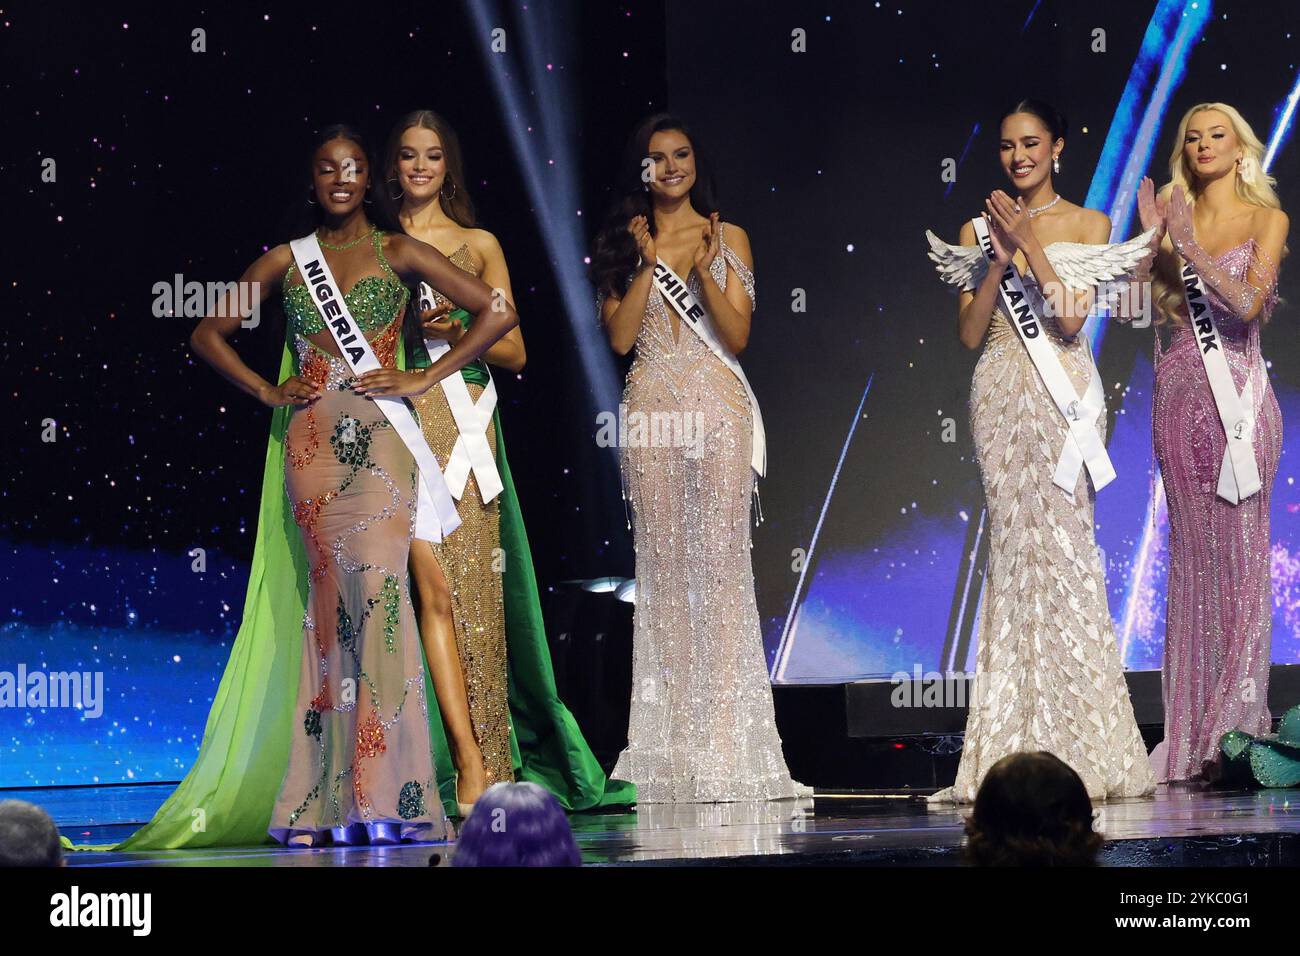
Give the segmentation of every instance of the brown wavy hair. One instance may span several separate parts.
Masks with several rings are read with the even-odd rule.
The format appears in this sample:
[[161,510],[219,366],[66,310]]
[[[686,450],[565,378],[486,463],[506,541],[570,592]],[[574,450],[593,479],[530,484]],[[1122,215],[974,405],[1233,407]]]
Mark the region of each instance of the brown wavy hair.
[[[383,181],[376,189],[389,216],[395,222],[399,221],[401,199],[392,195],[390,183],[395,179],[402,136],[409,128],[418,127],[432,130],[438,137],[444,153],[446,175],[439,196],[439,203],[446,215],[464,228],[475,228],[477,223],[474,205],[468,190],[459,140],[454,130],[444,118],[432,110],[417,110],[404,115],[394,127],[389,137],[384,154]],[[449,199],[447,190],[450,186],[452,191]]]

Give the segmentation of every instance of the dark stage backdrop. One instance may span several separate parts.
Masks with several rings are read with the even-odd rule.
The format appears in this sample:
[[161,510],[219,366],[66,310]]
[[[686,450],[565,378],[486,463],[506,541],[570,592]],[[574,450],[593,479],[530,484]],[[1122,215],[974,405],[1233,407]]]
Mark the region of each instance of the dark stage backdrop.
[[[769,437],[769,477],[761,485],[766,522],[755,534],[754,559],[769,662],[776,681],[828,681],[901,672],[972,668],[987,546],[982,493],[966,414],[976,352],[963,350],[955,335],[956,304],[926,258],[925,228],[952,242],[992,189],[1007,187],[998,164],[997,123],[1002,110],[1025,95],[1049,100],[1068,115],[1070,129],[1057,188],[1071,200],[1105,210],[1132,208],[1096,172],[1119,169],[1137,154],[1132,182],[1146,170],[1163,185],[1178,118],[1192,104],[1217,99],[1237,106],[1267,143],[1297,82],[1300,8],[1287,3],[996,2],[893,2],[725,5],[671,2],[668,16],[670,103],[694,123],[715,161],[724,216],[749,230],[756,260],[758,307],[745,365],[762,405]],[[1145,533],[1153,499],[1150,428],[1152,331],[1115,326],[1098,338],[1098,360],[1111,414],[1109,449],[1121,477],[1100,494],[1096,514],[1111,607],[1127,667],[1159,668],[1164,631],[1164,526]],[[1273,496],[1275,662],[1300,662],[1300,494],[1295,486],[1295,449],[1300,447],[1300,344],[1295,311],[1300,279],[1293,262],[1282,269],[1282,304],[1262,340],[1286,426],[1285,449]],[[1273,167],[1284,208],[1299,209],[1297,143],[1282,138]],[[954,185],[940,178],[946,158],[958,161]],[[1151,105],[1155,119],[1144,132],[1137,121]]]
[[[1171,116],[1156,126],[1149,167],[1161,179],[1173,120],[1192,102],[1218,98],[1237,104],[1267,139],[1296,80],[1297,13],[1280,4],[991,3],[593,3],[408,3],[251,9],[51,3],[0,12],[1,169],[14,210],[0,278],[11,437],[0,510],[0,678],[20,668],[103,673],[103,710],[0,708],[0,786],[178,779],[191,761],[242,610],[269,414],[192,358],[185,343],[195,320],[152,316],[155,282],[233,280],[265,247],[288,239],[305,198],[305,146],[311,130],[341,118],[361,125],[378,145],[400,113],[429,105],[458,127],[482,220],[505,247],[531,360],[522,377],[498,376],[511,459],[544,589],[572,579],[633,573],[613,455],[596,446],[589,345],[601,343],[594,313],[556,280],[572,251],[554,237],[595,227],[626,135],[638,117],[671,104],[699,127],[719,167],[724,216],[750,230],[757,263],[759,307],[746,364],[768,419],[772,457],[753,553],[768,656],[778,680],[830,680],[971,663],[982,573],[981,494],[964,411],[974,359],[954,337],[954,305],[925,260],[924,228],[950,239],[1000,180],[992,125],[1006,101],[1028,93],[1057,101],[1072,119],[1060,188],[1071,199],[1110,209],[1117,190],[1093,183],[1095,169],[1122,164],[1142,136],[1126,132],[1118,158],[1102,149],[1118,116],[1162,98]],[[1162,624],[1161,531],[1142,537],[1150,502],[1150,332],[1114,329],[1098,342],[1121,480],[1102,494],[1097,516],[1128,665],[1158,667]],[[1275,493],[1276,660],[1300,660],[1300,561],[1290,452],[1285,454]],[[1283,305],[1264,338],[1292,449],[1300,436],[1294,305]],[[270,308],[261,327],[238,337],[238,348],[269,375],[283,320]],[[1275,166],[1285,206],[1296,210],[1295,144],[1282,141]],[[1153,22],[1159,47],[1146,78],[1129,89]],[[488,60],[482,23],[505,27],[508,53]],[[571,189],[571,211],[536,200]],[[941,161],[958,159],[956,184],[940,180]],[[1297,300],[1295,268],[1286,266],[1282,293]],[[806,30],[807,53],[791,52],[792,30]],[[494,79],[520,91],[504,109]],[[188,551],[202,547],[208,568],[195,574]],[[1097,28],[1105,29],[1106,53],[1090,51]],[[206,53],[192,51],[194,29],[205,30]]]
[[[504,247],[530,357],[522,376],[497,375],[504,428],[541,584],[633,571],[614,456],[595,447],[592,387],[577,354],[580,336],[600,344],[614,382],[622,376],[601,338],[589,288],[581,315],[566,308],[553,266],[563,256],[582,262],[586,222],[606,207],[610,172],[635,116],[665,105],[664,14],[662,3],[480,3],[482,23],[469,4],[449,1],[369,4],[163,5],[44,3],[0,12],[0,97],[4,130],[0,167],[11,208],[2,279],[10,446],[0,498],[0,578],[4,583],[0,671],[102,672],[106,699],[99,715],[76,709],[0,708],[0,786],[178,778],[194,757],[207,708],[241,617],[271,412],[237,391],[190,354],[187,339],[196,319],[154,317],[154,284],[174,279],[232,282],[266,248],[294,237],[293,221],[304,211],[311,132],[337,120],[358,124],[380,150],[392,124],[409,109],[436,108],[458,129],[480,219]],[[234,344],[268,378],[276,374],[284,323],[277,304]],[[570,189],[574,200],[560,215],[544,213],[528,183],[548,194]],[[491,53],[483,24],[505,29],[505,53]],[[508,109],[495,94],[494,78],[520,92]],[[557,142],[543,133],[560,118],[574,134]],[[552,241],[562,229],[578,236],[571,250]],[[205,549],[206,571],[192,570],[194,548]],[[205,52],[195,52],[195,29],[202,29]]]

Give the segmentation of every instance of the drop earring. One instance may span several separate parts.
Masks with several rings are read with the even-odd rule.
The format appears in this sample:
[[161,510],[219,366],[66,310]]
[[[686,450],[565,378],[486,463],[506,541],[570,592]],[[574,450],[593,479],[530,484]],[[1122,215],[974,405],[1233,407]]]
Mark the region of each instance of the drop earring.
[[1054,157],[1052,165],[1053,171],[1056,175],[1060,173],[1060,165],[1058,157]]

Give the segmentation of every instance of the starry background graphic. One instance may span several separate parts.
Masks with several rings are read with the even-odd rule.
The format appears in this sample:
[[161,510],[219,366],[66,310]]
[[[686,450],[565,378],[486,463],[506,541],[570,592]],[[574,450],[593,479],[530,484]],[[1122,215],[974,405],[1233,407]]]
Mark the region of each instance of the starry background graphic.
[[[505,247],[530,355],[522,377],[497,375],[512,463],[542,585],[633,570],[614,459],[595,445],[577,336],[600,336],[595,316],[566,315],[543,219],[530,195],[481,51],[486,41],[461,2],[338,7],[112,9],[53,3],[35,10],[0,8],[0,77],[6,136],[0,167],[18,212],[4,262],[4,353],[14,421],[0,524],[0,579],[6,583],[0,666],[105,671],[105,716],[91,721],[74,709],[0,710],[0,786],[178,779],[191,760],[242,609],[269,415],[188,354],[193,319],[153,317],[154,282],[232,280],[265,248],[296,235],[310,131],[337,119],[359,124],[378,148],[395,118],[411,108],[434,107],[458,128],[482,223]],[[975,354],[957,344],[951,300],[925,258],[924,229],[950,239],[1000,179],[994,125],[1001,108],[1023,94],[1052,100],[1071,118],[1060,192],[1082,202],[1154,3],[992,2],[501,4],[511,44],[557,31],[570,39],[560,57],[538,42],[546,70],[524,86],[529,109],[577,112],[566,151],[529,157],[544,184],[576,179],[583,232],[598,224],[625,136],[638,116],[669,105],[688,119],[712,152],[724,217],[747,228],[754,246],[759,307],[744,364],[763,406],[773,463],[761,489],[766,522],[754,532],[755,575],[767,654],[773,662],[793,603],[803,618],[784,678],[830,682],[952,659],[955,606],[968,570],[977,596],[982,565],[971,536],[983,503],[965,412]],[[1296,77],[1298,14],[1286,3],[1217,3],[1157,137],[1150,169],[1161,183],[1174,122],[1189,103],[1216,98],[1236,104],[1266,138]],[[1109,334],[1098,357],[1111,411],[1111,451],[1122,476],[1097,505],[1113,613],[1119,614],[1149,490],[1150,332]],[[1292,454],[1285,450],[1274,496],[1276,661],[1300,661],[1300,549]],[[1263,339],[1292,449],[1300,438],[1300,339],[1290,304],[1282,306]],[[284,322],[274,304],[235,344],[263,375],[274,373]],[[1157,580],[1146,596],[1129,666],[1158,667],[1163,597]],[[1297,209],[1295,143],[1274,164],[1284,207]],[[822,527],[801,585],[794,563]],[[1297,302],[1295,268],[1283,268],[1282,296]],[[939,179],[945,157],[960,159],[956,184]],[[206,549],[207,572],[191,572],[191,548]],[[1094,28],[1107,30],[1107,53],[1089,50]],[[793,29],[806,30],[807,53],[791,52]],[[207,53],[191,52],[194,28],[206,30]],[[807,293],[807,312],[790,311],[794,289]],[[43,159],[56,160],[57,181],[41,181]],[[944,418],[954,419],[957,442],[940,441]],[[58,441],[40,440],[52,418]]]

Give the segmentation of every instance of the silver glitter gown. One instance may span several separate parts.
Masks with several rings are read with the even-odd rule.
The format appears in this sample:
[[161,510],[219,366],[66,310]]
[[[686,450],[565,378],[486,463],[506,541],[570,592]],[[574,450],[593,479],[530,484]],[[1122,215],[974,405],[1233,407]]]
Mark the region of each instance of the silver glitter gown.
[[[1072,495],[1053,483],[1053,473],[1068,430],[1019,337],[999,302],[974,372],[970,400],[971,425],[989,514],[990,548],[978,640],[976,681],[955,785],[930,797],[931,803],[972,802],[985,774],[1000,758],[1019,751],[1048,751],[1078,772],[1093,800],[1149,795],[1156,785],[1133,712],[1106,597],[1105,581],[1094,533],[1095,492],[1083,467]],[[1054,319],[1046,317],[1042,326],[1080,398],[1094,373],[1086,337],[1064,339]],[[1031,273],[1024,276],[1025,287],[1043,316],[1042,298]],[[1095,423],[1104,441],[1107,418],[1103,409]]]
[[[636,783],[640,802],[720,802],[781,799],[809,795],[812,790],[791,780],[774,719],[772,692],[764,658],[751,561],[750,510],[754,481],[751,459],[752,424],[746,393],[731,371],[683,324],[675,341],[669,313],[657,289],[652,288],[623,397],[629,421],[636,415],[675,413],[700,426],[699,442],[627,441],[621,459],[636,549],[636,604],[633,643],[633,682],[627,746],[612,775]],[[753,274],[726,243],[724,230],[720,251],[709,271],[722,290],[734,275],[754,300]],[[700,297],[699,282],[692,271],[687,284]]]

